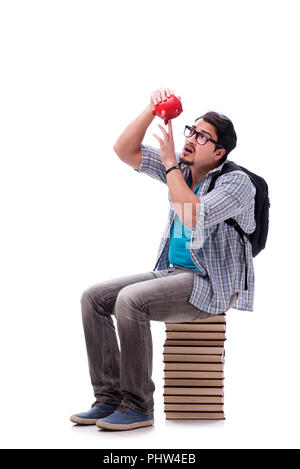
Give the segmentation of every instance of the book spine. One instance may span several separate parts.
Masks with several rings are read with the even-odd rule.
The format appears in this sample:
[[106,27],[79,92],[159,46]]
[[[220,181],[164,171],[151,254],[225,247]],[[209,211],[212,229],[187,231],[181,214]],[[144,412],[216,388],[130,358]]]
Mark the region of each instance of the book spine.
[[165,371],[164,373],[164,377],[167,378],[173,378],[184,379],[188,378],[197,379],[224,379],[224,375],[223,372],[214,372],[210,371],[206,372],[202,371],[196,372],[198,371]]
[[191,396],[183,395],[164,395],[164,400],[165,404],[170,404],[168,403],[177,404],[223,404],[224,400],[223,396],[203,396],[195,395]]
[[223,387],[223,379],[173,379],[165,378],[165,385],[168,386],[178,386],[207,387]]
[[205,420],[221,420],[225,419],[225,417],[223,412],[168,412],[167,410],[166,415],[166,419],[170,419],[174,420],[179,419],[192,420],[190,419]]
[[195,412],[199,411],[210,412],[223,412],[223,405],[207,404],[165,404],[164,409],[166,411],[170,411],[183,412],[185,411],[190,412],[188,411]]
[[[196,320],[190,321],[181,322],[180,324],[193,324],[197,323],[206,324],[208,323],[211,324],[226,323],[226,315],[211,315],[210,317],[203,319]],[[167,321],[165,324],[172,324],[172,322],[168,323]]]
[[209,363],[223,363],[224,361],[224,355],[206,355],[194,354],[196,355],[188,354],[172,354],[164,353],[163,358],[164,356],[164,362],[188,362]]
[[217,387],[213,388],[205,387],[197,387],[193,388],[189,387],[177,387],[165,386],[164,389],[164,395],[173,395],[180,396],[182,395],[191,396],[195,395],[200,396],[223,396],[223,387]]
[[188,332],[192,331],[197,332],[225,332],[225,325],[213,325],[193,324],[189,323],[187,324],[173,323],[175,324],[170,324],[166,325],[166,332],[177,331]]
[[179,331],[181,332],[167,332],[167,339],[180,339],[189,340],[193,339],[212,340],[222,340],[222,341],[226,340],[225,333],[219,332],[183,332]]
[[188,354],[211,355],[222,355],[223,353],[223,348],[221,347],[200,347],[196,346],[192,347],[186,346],[179,347],[181,346],[164,346],[164,351],[165,353]]
[[164,365],[164,371],[214,371],[214,372],[218,371],[223,372],[223,364],[211,363],[187,363],[189,362],[183,363],[182,362],[178,363],[166,362]]
[[185,345],[186,346],[206,346],[204,347],[212,346],[223,347],[224,343],[224,341],[216,340],[199,340],[195,339],[191,340],[185,340],[181,339],[179,340],[167,339],[167,340],[164,345],[170,346],[174,345],[179,346]]

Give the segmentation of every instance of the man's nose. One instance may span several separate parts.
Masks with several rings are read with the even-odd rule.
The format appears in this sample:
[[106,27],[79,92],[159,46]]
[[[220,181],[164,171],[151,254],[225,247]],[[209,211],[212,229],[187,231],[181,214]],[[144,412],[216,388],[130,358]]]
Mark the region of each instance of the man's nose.
[[196,137],[195,133],[193,136],[189,138],[187,143],[189,143],[193,145],[195,149],[197,145]]
[[195,133],[192,138],[192,144],[193,142],[195,149],[197,145],[196,135]]

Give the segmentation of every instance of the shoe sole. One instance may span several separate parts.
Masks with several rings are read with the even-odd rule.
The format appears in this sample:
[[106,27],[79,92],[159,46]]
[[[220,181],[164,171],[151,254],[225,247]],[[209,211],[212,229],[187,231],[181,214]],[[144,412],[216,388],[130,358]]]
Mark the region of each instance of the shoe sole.
[[83,425],[95,425],[98,419],[86,419],[75,416],[71,416],[70,419],[71,422]]
[[100,428],[115,430],[128,430],[137,428],[147,426],[153,425],[154,421],[154,418],[150,420],[141,422],[137,422],[130,424],[115,424],[103,421],[104,420],[97,420],[96,425]]

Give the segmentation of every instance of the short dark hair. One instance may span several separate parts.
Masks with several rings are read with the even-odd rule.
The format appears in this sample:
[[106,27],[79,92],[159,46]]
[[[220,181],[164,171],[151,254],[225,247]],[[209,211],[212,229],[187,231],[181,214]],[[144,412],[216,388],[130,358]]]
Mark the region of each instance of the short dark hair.
[[[223,148],[227,151],[219,161],[219,165],[226,161],[228,155],[236,146],[237,138],[235,130],[233,125],[230,119],[224,115],[220,113],[213,111],[209,111],[196,119],[195,122],[200,119],[202,119],[207,122],[214,126],[217,134],[217,140],[222,148]],[[217,145],[214,147],[217,148]]]

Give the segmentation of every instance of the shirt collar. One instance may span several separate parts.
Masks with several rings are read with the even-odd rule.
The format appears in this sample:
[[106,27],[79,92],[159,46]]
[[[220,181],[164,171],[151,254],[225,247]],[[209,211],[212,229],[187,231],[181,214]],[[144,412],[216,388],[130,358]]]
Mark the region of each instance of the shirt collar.
[[[208,175],[212,175],[216,174],[221,171],[224,165],[227,161],[226,159],[223,163],[209,171],[205,176],[205,179]],[[186,181],[191,173],[191,170],[189,165],[184,163],[181,163],[181,167],[182,171],[186,178]]]

